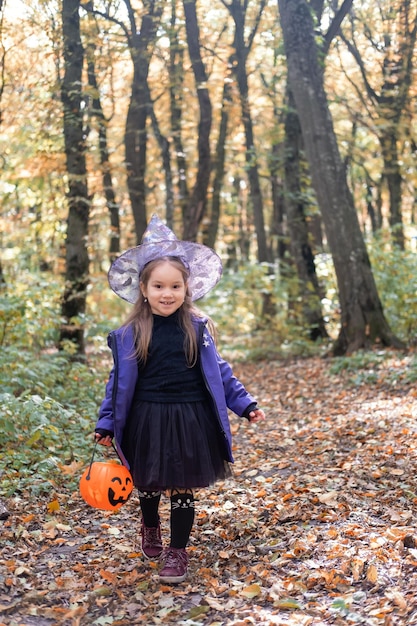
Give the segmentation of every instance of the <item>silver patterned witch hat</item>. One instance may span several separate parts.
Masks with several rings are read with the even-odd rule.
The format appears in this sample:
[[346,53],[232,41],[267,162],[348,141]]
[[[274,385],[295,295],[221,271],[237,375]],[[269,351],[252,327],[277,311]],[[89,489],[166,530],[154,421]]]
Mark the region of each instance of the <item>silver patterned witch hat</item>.
[[220,257],[210,248],[204,245],[192,242],[179,240],[171,230],[154,213],[143,235],[141,244],[124,252],[112,263],[108,275],[108,280],[111,288],[118,296],[131,303],[136,302],[139,294],[140,275],[146,264],[155,259],[162,257],[178,257],[189,271],[189,277],[188,284],[193,300],[197,300],[201,298],[217,284],[222,274],[222,263]]

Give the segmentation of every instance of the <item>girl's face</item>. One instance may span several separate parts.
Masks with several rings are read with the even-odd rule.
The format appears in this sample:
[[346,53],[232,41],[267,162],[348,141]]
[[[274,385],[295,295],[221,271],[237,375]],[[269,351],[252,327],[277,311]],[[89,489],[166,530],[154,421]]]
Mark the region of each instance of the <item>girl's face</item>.
[[166,260],[153,269],[146,285],[142,282],[140,285],[143,296],[148,299],[151,310],[153,314],[163,316],[168,316],[176,312],[183,303],[186,295],[187,286],[183,278],[182,272]]

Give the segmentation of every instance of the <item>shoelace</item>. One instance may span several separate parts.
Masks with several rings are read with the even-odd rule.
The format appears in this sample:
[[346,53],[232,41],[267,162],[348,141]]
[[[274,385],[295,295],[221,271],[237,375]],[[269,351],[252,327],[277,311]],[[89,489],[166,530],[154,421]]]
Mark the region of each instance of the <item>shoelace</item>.
[[165,567],[176,567],[179,563],[184,566],[187,566],[188,561],[187,556],[185,552],[176,551],[168,549],[166,554]]
[[144,542],[146,544],[153,544],[160,541],[159,539],[159,535],[158,528],[149,528],[145,527],[145,531]]

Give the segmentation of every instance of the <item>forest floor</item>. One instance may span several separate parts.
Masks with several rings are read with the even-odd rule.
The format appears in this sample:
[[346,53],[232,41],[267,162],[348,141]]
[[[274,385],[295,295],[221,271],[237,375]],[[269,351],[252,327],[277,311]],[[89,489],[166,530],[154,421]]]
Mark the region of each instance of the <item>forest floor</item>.
[[[138,502],[136,495],[116,514],[89,508],[77,494],[57,494],[54,502],[10,499],[10,518],[0,523],[0,625],[15,626],[169,624],[174,625],[244,626],[356,624],[393,626],[417,623],[417,388],[403,378],[408,356],[394,354],[370,372],[332,371],[332,359],[313,358],[269,363],[239,364],[233,369],[267,412],[267,421],[253,425],[232,416],[235,462],[233,478],[197,494],[196,521],[189,547],[190,563],[188,579],[175,587],[159,583],[157,563],[145,563],[140,553]],[[164,536],[168,535],[168,500],[164,498],[161,512]],[[81,471],[75,466],[66,471]]]

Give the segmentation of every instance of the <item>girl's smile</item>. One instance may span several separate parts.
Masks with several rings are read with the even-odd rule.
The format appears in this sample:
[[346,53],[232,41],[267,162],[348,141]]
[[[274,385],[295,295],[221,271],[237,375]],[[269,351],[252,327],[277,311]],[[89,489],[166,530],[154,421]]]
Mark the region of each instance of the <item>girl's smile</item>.
[[185,298],[187,286],[183,279],[182,272],[167,261],[156,266],[152,272],[146,286],[141,282],[141,288],[143,295],[147,299],[153,314],[163,316],[169,316],[179,309],[183,303]]

